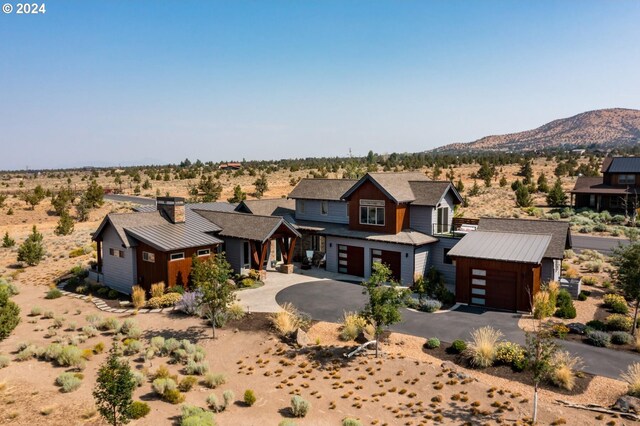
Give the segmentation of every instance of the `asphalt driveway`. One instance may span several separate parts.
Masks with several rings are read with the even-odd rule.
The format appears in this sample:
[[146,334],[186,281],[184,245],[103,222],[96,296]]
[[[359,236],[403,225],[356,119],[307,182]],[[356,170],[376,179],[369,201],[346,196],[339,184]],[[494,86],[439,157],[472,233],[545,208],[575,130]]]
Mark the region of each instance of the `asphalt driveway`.
[[[520,315],[515,313],[492,311],[473,307],[463,306],[454,311],[429,314],[406,309],[402,310],[403,321],[390,328],[394,331],[426,338],[436,337],[445,342],[451,342],[456,339],[469,340],[471,330],[489,325],[501,331],[507,340],[524,344],[526,335],[517,325]],[[358,284],[329,280],[305,282],[285,288],[276,294],[276,300],[279,305],[289,302],[296,306],[299,310],[308,314],[314,319],[331,322],[341,322],[344,311],[360,311],[366,302],[366,296],[362,293],[363,287]],[[577,342],[560,341],[560,344],[567,350],[583,359],[583,370],[590,373],[618,379],[621,372],[626,370],[629,364],[640,361],[640,356],[632,353],[590,346]]]

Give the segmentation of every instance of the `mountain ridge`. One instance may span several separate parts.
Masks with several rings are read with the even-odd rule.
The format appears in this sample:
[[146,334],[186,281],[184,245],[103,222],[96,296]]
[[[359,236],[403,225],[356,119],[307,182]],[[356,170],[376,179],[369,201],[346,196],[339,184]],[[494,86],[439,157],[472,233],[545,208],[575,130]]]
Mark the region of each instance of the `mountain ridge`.
[[470,142],[449,144],[435,149],[436,152],[459,151],[463,150],[484,151],[513,151],[518,150],[525,151],[540,150],[552,148],[579,148],[596,147],[600,149],[606,149],[640,143],[640,110],[623,108],[610,108],[588,111],[566,118],[557,119],[530,130],[499,135],[490,135]]

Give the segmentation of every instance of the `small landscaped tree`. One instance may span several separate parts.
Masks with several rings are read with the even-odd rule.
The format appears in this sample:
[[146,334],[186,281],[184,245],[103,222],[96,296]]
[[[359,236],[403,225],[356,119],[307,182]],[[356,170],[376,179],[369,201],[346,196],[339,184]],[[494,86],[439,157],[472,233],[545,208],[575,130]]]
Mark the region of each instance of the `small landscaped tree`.
[[628,245],[619,247],[614,250],[613,263],[617,268],[616,278],[616,283],[624,295],[627,300],[633,301],[635,306],[632,333],[636,335],[638,315],[640,304],[640,243],[635,242]]
[[109,424],[116,426],[128,423],[131,418],[132,394],[137,385],[134,377],[127,361],[122,359],[121,355],[116,343],[114,343],[111,349],[108,357],[104,364],[99,368],[93,395],[99,412]]
[[366,287],[362,293],[368,295],[368,300],[364,308],[360,314],[368,323],[374,327],[376,343],[375,347],[376,353],[376,358],[378,355],[378,344],[380,336],[385,327],[392,325],[401,321],[400,307],[403,307],[403,302],[408,294],[407,290],[399,289],[396,282],[392,278],[390,267],[377,262],[372,265],[372,273],[369,279],[362,284]]
[[532,423],[536,425],[538,406],[538,392],[540,384],[549,377],[553,370],[552,360],[554,355],[558,348],[555,342],[551,331],[543,327],[539,323],[534,326],[534,331],[526,333],[526,367],[531,371],[534,389],[534,393]]
[[234,291],[235,287],[230,279],[232,271],[230,265],[226,260],[224,253],[219,253],[211,256],[205,260],[201,260],[196,257],[193,258],[193,263],[191,277],[194,286],[199,292],[197,303],[207,315],[211,321],[213,338],[215,339],[216,323],[216,318],[221,315],[225,315],[236,298]]
[[37,265],[44,257],[45,251],[43,243],[43,235],[37,231],[35,224],[32,229],[32,232],[25,241],[21,245],[18,250],[17,260],[20,262],[24,262],[31,266]]
[[546,198],[548,206],[557,207],[561,207],[566,205],[567,197],[562,187],[560,179],[557,179],[552,187],[549,191]]

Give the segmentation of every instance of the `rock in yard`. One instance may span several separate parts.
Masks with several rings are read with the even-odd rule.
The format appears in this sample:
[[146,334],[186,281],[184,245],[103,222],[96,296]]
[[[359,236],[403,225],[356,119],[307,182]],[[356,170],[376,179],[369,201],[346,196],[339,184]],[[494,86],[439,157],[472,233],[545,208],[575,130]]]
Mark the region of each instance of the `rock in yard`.
[[640,398],[635,397],[627,395],[624,395],[619,398],[613,406],[612,408],[619,411],[624,412],[629,412],[633,413],[640,414]]
[[294,333],[294,338],[296,343],[300,346],[307,346],[309,343],[309,338],[306,332],[305,332],[300,328],[298,328]]
[[580,334],[580,335],[584,334],[586,327],[586,325],[580,323],[574,322],[575,323],[566,324],[569,329],[570,333],[576,334]]

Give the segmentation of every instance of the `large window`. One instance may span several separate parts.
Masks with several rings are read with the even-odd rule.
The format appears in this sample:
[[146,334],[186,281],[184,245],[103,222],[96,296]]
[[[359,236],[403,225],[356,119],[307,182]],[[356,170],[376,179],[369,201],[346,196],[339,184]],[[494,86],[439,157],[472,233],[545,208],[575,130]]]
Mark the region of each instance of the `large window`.
[[155,262],[155,255],[156,254],[144,251],[143,250],[142,255],[143,261],[153,263]]
[[618,176],[618,183],[621,185],[625,185],[629,184],[631,185],[635,184],[635,175],[631,174],[622,174]]
[[436,233],[445,233],[449,232],[449,210],[448,206],[444,207],[439,207],[437,210],[437,226]]
[[385,211],[384,200],[360,200],[360,224],[374,225],[383,226],[385,225]]
[[321,214],[323,215],[327,215],[329,210],[328,201],[324,200],[322,201],[321,202]]

